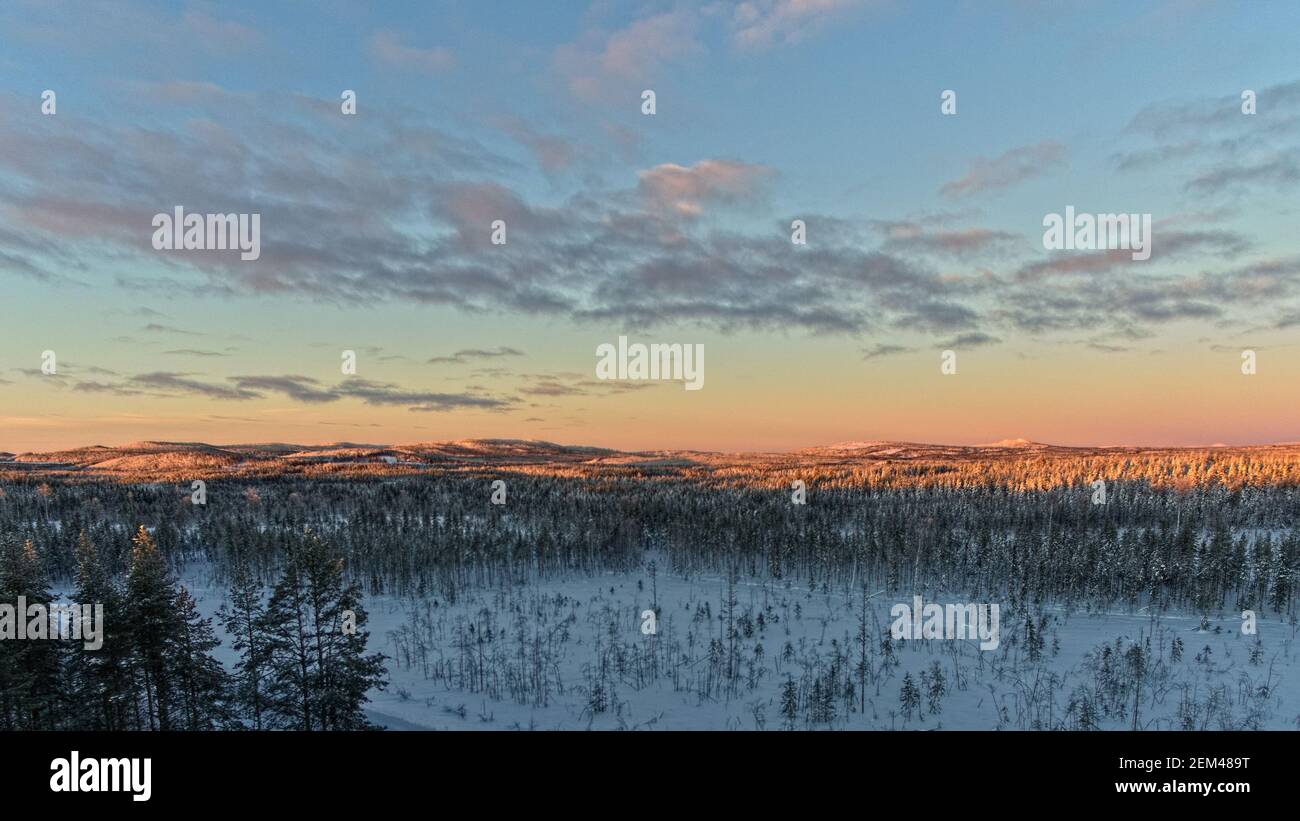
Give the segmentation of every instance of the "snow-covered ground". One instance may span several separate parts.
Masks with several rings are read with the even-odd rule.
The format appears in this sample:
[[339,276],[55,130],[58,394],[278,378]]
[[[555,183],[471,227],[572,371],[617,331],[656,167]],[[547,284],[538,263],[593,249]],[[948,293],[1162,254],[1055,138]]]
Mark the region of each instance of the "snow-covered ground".
[[[417,600],[368,597],[370,648],[387,653],[390,685],[371,694],[371,720],[390,729],[913,729],[1051,728],[1077,726],[1081,697],[1091,702],[1097,728],[1131,728],[1136,701],[1139,727],[1153,729],[1295,728],[1300,725],[1300,678],[1295,627],[1260,612],[1257,637],[1243,635],[1236,613],[1212,620],[1205,630],[1198,615],[1111,612],[1090,614],[1047,607],[1041,657],[1031,662],[1024,640],[1024,622],[1001,604],[1001,647],[983,652],[976,641],[918,640],[890,641],[893,665],[882,656],[881,639],[889,634],[890,606],[912,599],[912,592],[876,592],[870,597],[868,672],[859,672],[860,596],[782,581],[739,579],[735,585],[734,652],[725,621],[726,580],[716,577],[683,578],[660,571],[653,583],[647,572],[576,578],[463,594],[453,605],[437,595]],[[202,569],[191,567],[182,580],[198,598],[205,616],[217,612],[225,592],[206,583]],[[1141,688],[1135,690],[1128,652],[1135,642],[1149,650]],[[920,690],[919,709],[906,718],[899,695],[906,674]],[[653,637],[642,631],[642,614],[651,607],[653,586],[660,607]],[[823,683],[836,689],[828,712],[809,711]],[[944,691],[932,704],[928,695],[937,663]],[[925,591],[926,601],[961,603],[966,597]],[[226,642],[217,653],[229,666],[234,657]],[[1172,658],[1175,637],[1182,642],[1181,659]],[[792,688],[799,706],[792,711],[787,703]]]

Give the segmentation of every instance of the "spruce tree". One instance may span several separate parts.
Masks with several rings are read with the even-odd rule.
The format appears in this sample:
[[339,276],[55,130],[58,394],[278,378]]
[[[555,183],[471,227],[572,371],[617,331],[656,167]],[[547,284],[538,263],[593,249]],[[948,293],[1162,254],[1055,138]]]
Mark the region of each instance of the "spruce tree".
[[913,712],[919,708],[921,696],[910,674],[906,672],[900,691],[900,702],[904,716],[908,720],[910,720]]
[[[29,623],[28,640],[0,640],[0,727],[12,730],[47,730],[60,728],[64,688],[62,656],[67,646],[49,635],[49,619],[30,619],[18,606],[43,605],[46,613],[53,600],[45,570],[32,542],[28,539],[21,547],[11,540],[0,548],[0,602],[13,606],[15,636],[19,620]],[[34,632],[38,628],[45,639],[32,639]]]
[[792,677],[788,676],[782,687],[780,705],[780,711],[788,728],[793,729],[797,721],[799,712],[798,688]]
[[175,595],[174,604],[176,620],[174,630],[168,641],[169,676],[174,685],[176,708],[175,722],[178,728],[188,730],[227,729],[235,724],[229,703],[229,677],[222,665],[210,654],[220,643],[212,629],[212,619],[204,619],[199,612],[195,600],[186,588],[181,586]]
[[266,639],[267,699],[271,709],[267,718],[271,725],[288,729],[312,730],[314,716],[311,644],[309,629],[308,599],[305,576],[295,548],[286,548],[286,562],[279,579],[273,588],[261,622],[261,629]]
[[931,714],[938,714],[942,708],[942,700],[947,691],[945,677],[940,662],[935,659],[929,672],[926,696],[928,708]]
[[387,685],[382,653],[365,654],[368,633],[359,585],[343,581],[343,559],[315,534],[307,531],[303,539],[288,550],[282,576],[272,591],[263,620],[268,639],[269,698],[284,726],[304,730],[342,730],[371,728],[362,708],[370,688]]
[[117,584],[105,568],[97,547],[83,530],[78,537],[75,599],[78,605],[91,606],[92,619],[95,605],[102,607],[103,615],[101,645],[96,649],[85,649],[85,641],[72,647],[72,676],[78,728],[117,731],[128,729],[131,700],[130,656],[123,597]]
[[263,624],[265,609],[262,599],[262,588],[251,572],[246,561],[240,559],[234,569],[228,603],[222,605],[220,617],[224,628],[230,636],[232,648],[240,654],[233,677],[233,697],[254,729],[264,729],[263,715],[269,705],[265,680],[270,643]]
[[176,627],[173,587],[169,572],[153,538],[142,524],[133,538],[130,565],[127,580],[127,615],[133,652],[132,662],[135,685],[142,698],[143,729],[168,730],[172,728],[172,685],[167,655],[170,648],[170,639]]

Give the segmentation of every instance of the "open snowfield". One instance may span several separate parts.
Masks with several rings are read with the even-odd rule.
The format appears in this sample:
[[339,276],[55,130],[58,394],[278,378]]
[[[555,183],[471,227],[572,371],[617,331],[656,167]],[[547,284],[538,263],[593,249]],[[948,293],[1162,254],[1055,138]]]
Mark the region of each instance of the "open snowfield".
[[[1132,728],[1134,703],[1142,729],[1296,728],[1300,719],[1300,668],[1295,650],[1296,627],[1260,614],[1257,637],[1242,635],[1239,614],[1226,613],[1203,626],[1199,615],[1071,612],[1044,606],[1041,650],[1034,661],[1026,642],[1024,618],[1001,603],[1000,647],[984,652],[974,640],[903,640],[881,643],[889,634],[891,606],[910,602],[913,594],[870,591],[866,669],[858,640],[862,596],[841,590],[815,590],[785,581],[737,579],[728,642],[727,580],[716,576],[684,578],[659,571],[653,582],[647,572],[570,579],[469,593],[452,604],[433,595],[418,599],[368,597],[370,648],[388,654],[389,687],[369,693],[371,720],[390,729],[508,730],[513,729],[1054,729],[1094,726],[1100,729]],[[205,616],[215,613],[225,594],[205,581],[202,569],[192,568],[181,579],[199,598]],[[1147,650],[1140,689],[1126,655],[1135,643]],[[906,717],[900,695],[906,676],[919,688],[919,704]],[[656,594],[659,606],[655,635],[643,634],[641,616]],[[964,595],[924,591],[927,602],[966,602]],[[217,652],[224,664],[234,663],[227,641]],[[941,693],[930,695],[936,677],[942,680]]]

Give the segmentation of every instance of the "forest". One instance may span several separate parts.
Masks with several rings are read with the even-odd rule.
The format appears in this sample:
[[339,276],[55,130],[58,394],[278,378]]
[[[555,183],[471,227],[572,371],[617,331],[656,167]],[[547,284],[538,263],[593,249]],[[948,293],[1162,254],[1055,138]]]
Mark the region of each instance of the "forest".
[[[974,725],[1049,728],[1279,726],[1300,718],[1300,683],[1292,655],[1300,561],[1300,488],[1290,480],[1257,481],[1262,468],[1290,476],[1291,460],[1252,460],[1241,471],[1201,460],[1164,472],[1146,457],[1129,458],[1133,476],[1109,480],[1099,504],[1095,463],[1013,457],[982,465],[877,463],[691,468],[524,464],[425,470],[417,475],[352,472],[211,478],[203,504],[194,504],[190,483],[85,475],[10,474],[0,486],[0,599],[103,603],[107,628],[103,649],[92,653],[71,642],[0,642],[0,726],[10,729],[362,729],[377,726],[375,708],[420,727],[422,714],[498,727],[497,710],[523,728],[540,711],[553,726],[903,727],[954,716],[962,693],[992,689],[969,707]],[[881,609],[915,594],[936,600],[1001,603],[1004,640],[995,654],[965,644],[893,641]],[[1268,628],[1252,638],[1236,631],[1242,610],[1256,612]],[[1132,616],[1134,630],[1107,632],[1117,614]],[[656,614],[658,630],[642,630],[646,610]],[[371,630],[371,611],[381,616],[383,631]],[[221,604],[202,613],[194,598]],[[995,683],[1014,682],[1014,698]],[[702,719],[705,704],[725,705]]]

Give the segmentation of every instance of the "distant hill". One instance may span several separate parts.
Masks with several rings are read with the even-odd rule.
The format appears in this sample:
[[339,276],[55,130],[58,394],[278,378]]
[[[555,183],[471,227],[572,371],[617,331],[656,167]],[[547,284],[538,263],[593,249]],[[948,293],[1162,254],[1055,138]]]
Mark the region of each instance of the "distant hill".
[[1194,465],[1243,453],[1296,465],[1287,476],[1300,475],[1300,448],[1297,444],[1238,447],[1208,446],[1200,448],[1068,447],[1012,438],[982,445],[956,445],[870,440],[849,441],[783,453],[733,453],[690,450],[625,451],[536,440],[504,439],[460,439],[397,445],[341,443],[314,445],[275,443],[214,445],[201,442],[140,441],[118,446],[95,445],[58,451],[16,454],[0,453],[0,479],[34,475],[102,477],[125,481],[171,481],[213,477],[405,475],[446,471],[470,472],[500,469],[598,475],[657,476],[676,474],[762,477],[764,481],[800,472],[848,474],[890,464],[919,465],[1023,464],[1022,473],[1045,460],[1097,460],[1123,463],[1131,458],[1162,459],[1170,464]]

